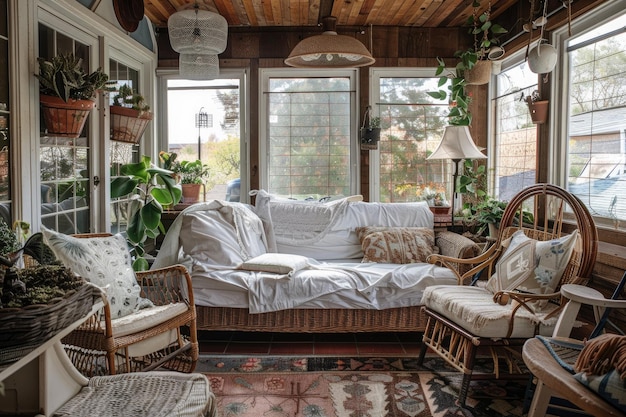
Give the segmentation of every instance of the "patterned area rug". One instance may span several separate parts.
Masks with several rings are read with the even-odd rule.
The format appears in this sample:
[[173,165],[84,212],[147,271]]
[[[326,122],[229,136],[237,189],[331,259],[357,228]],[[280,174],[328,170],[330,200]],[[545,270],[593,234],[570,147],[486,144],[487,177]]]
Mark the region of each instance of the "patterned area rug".
[[[201,356],[196,371],[205,373],[210,378],[212,389],[217,397],[220,417],[383,417],[522,416],[523,401],[527,380],[473,380],[465,407],[461,408],[455,404],[462,376],[448,368],[439,359],[427,358],[423,367],[419,367],[414,358],[367,358],[357,357],[328,358],[324,357],[306,358],[284,357],[235,357],[231,356],[213,357]],[[481,359],[475,372],[480,373],[490,368],[486,360]]]

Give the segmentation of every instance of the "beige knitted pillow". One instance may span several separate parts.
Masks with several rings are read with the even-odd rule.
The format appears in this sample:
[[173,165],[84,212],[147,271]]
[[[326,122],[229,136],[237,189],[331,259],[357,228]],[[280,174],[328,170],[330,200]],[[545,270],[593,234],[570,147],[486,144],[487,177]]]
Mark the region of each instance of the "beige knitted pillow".
[[362,262],[370,262],[403,264],[425,262],[427,257],[436,252],[434,236],[434,232],[431,228],[417,227],[360,227],[355,230],[360,241],[364,255]]

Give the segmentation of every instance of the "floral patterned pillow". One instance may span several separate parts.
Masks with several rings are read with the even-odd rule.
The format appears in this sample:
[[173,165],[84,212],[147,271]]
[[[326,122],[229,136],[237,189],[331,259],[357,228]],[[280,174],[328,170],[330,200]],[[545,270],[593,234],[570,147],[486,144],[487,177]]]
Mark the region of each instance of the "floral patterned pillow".
[[78,238],[53,231],[42,227],[43,236],[57,258],[67,267],[72,269],[74,273],[84,278],[88,281],[102,288],[105,292],[110,305],[112,318],[120,318],[141,309],[153,306],[151,301],[140,296],[141,289],[136,280],[126,240],[122,235],[118,234],[108,237],[86,238]]
[[364,255],[362,262],[370,262],[403,264],[425,262],[427,257],[436,252],[434,232],[431,228],[419,227],[360,227],[355,229],[361,245]]
[[568,264],[579,235],[577,231],[569,235],[549,241],[538,241],[528,238],[521,229],[512,235],[508,247],[496,265],[496,273],[488,280],[487,287],[491,292],[517,290],[538,294],[547,294],[555,291]]

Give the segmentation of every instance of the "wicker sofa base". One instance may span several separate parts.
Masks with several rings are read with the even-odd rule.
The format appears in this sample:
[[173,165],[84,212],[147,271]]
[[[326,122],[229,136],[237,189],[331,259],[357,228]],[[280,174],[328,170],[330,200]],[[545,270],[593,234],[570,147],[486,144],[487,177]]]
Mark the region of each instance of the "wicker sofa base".
[[382,310],[356,309],[292,309],[266,313],[250,314],[248,309],[242,308],[196,306],[197,330],[225,330],[271,332],[299,333],[390,332],[423,332],[426,326],[427,318],[422,310],[423,306],[400,307]]

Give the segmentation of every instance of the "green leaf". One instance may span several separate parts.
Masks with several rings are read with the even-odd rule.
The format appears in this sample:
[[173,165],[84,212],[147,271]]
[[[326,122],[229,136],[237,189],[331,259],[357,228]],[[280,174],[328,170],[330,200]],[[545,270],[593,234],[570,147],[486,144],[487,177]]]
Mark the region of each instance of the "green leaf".
[[134,271],[138,272],[142,271],[146,271],[149,269],[149,265],[146,259],[142,257],[137,257],[133,263],[132,266]]
[[126,231],[128,239],[135,244],[141,244],[145,239],[145,227],[143,222],[141,218],[141,214],[140,210],[136,210],[131,216],[129,220],[128,226]]
[[118,198],[129,194],[134,191],[140,181],[132,177],[116,177],[111,183],[110,190],[111,188],[111,198]]
[[141,215],[141,219],[145,225],[145,229],[156,229],[161,221],[161,215],[163,212],[162,206],[155,200],[152,200],[151,202],[143,206],[140,211]]
[[493,24],[491,28],[491,32],[495,34],[499,34],[508,33],[508,30],[502,27],[501,25],[497,24]]

